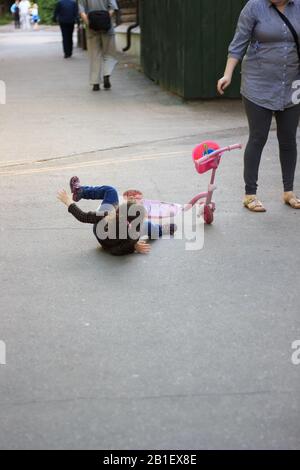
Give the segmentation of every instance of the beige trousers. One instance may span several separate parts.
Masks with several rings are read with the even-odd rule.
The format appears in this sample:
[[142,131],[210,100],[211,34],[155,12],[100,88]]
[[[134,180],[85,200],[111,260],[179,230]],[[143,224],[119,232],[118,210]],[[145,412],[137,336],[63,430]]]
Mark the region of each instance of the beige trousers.
[[113,34],[111,35],[87,29],[87,44],[90,63],[90,81],[91,85],[98,84],[103,80],[103,76],[111,75],[118,61],[116,59],[116,52],[115,35]]

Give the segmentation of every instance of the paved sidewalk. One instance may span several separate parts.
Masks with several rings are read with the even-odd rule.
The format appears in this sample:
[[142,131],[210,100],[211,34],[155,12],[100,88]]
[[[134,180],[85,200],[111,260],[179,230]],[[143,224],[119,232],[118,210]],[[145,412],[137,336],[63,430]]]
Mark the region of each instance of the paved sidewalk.
[[[210,102],[199,104],[194,102],[183,107],[180,99],[163,91],[137,71],[136,66],[120,55],[119,65],[112,79],[113,88],[110,92],[92,93],[88,83],[88,69],[87,54],[76,47],[74,57],[70,60],[63,60],[58,29],[54,27],[37,32],[33,31],[28,33],[16,32],[0,33],[1,61],[1,80],[6,81],[8,105],[1,112],[5,112],[5,118],[0,129],[0,137],[2,145],[2,161],[19,160],[26,160],[30,161],[63,156],[100,149],[111,148],[173,137],[196,135],[207,131],[246,126],[239,102],[224,103]],[[17,145],[11,146],[15,131],[15,124],[21,120],[22,124],[19,129]],[[37,129],[42,138],[31,138]]]
[[[248,214],[242,207],[242,151],[227,155],[218,171],[216,199],[217,207],[215,225],[205,228],[205,248],[196,252],[187,252],[182,241],[161,241],[154,243],[149,257],[135,256],[118,259],[102,254],[89,227],[77,223],[56,200],[56,189],[67,186],[70,176],[77,173],[85,184],[109,183],[123,190],[132,187],[141,188],[148,197],[183,202],[207,186],[207,175],[199,176],[193,169],[191,155],[194,145],[208,137],[224,144],[247,141],[246,121],[239,101],[223,101],[186,103],[156,87],[122,56],[115,74],[112,92],[91,93],[87,81],[87,56],[78,49],[71,61],[62,58],[58,28],[46,28],[39,32],[15,33],[6,27],[0,29],[0,79],[7,81],[8,103],[0,108],[0,181],[2,197],[0,207],[0,309],[1,315],[0,338],[7,346],[7,366],[0,365],[0,448],[167,449],[300,449],[300,368],[292,364],[292,342],[300,338],[298,271],[299,263],[299,214],[280,203],[281,182],[275,131],[271,135],[264,156],[261,175],[261,196],[269,210],[265,215]],[[85,202],[80,206],[93,211],[97,204]],[[296,183],[300,191],[299,171]]]

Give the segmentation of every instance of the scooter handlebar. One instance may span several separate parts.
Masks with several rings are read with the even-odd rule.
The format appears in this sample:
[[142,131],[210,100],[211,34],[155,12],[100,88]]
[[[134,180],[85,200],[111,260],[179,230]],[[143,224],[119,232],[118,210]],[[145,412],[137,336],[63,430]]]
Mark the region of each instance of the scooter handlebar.
[[[242,149],[242,144],[235,144],[230,146],[227,148],[228,152],[229,151],[240,149]],[[226,149],[224,150],[226,151]]]
[[233,145],[221,148],[209,154],[204,156],[196,161],[197,164],[201,164],[204,163],[212,158],[216,158],[220,156],[224,153],[230,151],[240,149],[242,149],[242,145],[240,144],[235,144]]

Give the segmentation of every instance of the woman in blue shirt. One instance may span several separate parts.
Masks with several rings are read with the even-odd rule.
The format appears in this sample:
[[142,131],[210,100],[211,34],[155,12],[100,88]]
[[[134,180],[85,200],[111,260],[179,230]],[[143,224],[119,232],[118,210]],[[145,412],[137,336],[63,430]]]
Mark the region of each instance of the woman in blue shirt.
[[250,137],[245,152],[244,175],[246,186],[245,207],[254,212],[266,212],[265,208],[256,196],[259,169],[262,153],[269,135],[273,114],[276,120],[284,189],[283,201],[294,209],[300,209],[300,201],[294,193],[294,182],[297,159],[297,148],[296,137],[300,113],[300,105],[295,99],[295,91],[293,87],[300,78],[300,59],[295,38],[286,21],[281,17],[279,12],[283,13],[291,24],[299,39],[300,33],[300,0],[249,0],[240,16],[235,36],[229,48],[229,55],[224,76],[218,81],[218,90],[220,94],[224,94],[224,90],[231,84],[233,72],[238,63],[242,60],[242,80],[241,91],[249,124]]

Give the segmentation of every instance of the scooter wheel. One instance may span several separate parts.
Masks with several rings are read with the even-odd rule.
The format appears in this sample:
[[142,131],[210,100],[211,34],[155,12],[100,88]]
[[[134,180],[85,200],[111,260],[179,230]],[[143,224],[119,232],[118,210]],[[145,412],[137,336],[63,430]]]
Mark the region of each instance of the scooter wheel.
[[214,209],[210,206],[205,206],[204,209],[204,220],[207,225],[211,225],[213,223],[214,219]]

